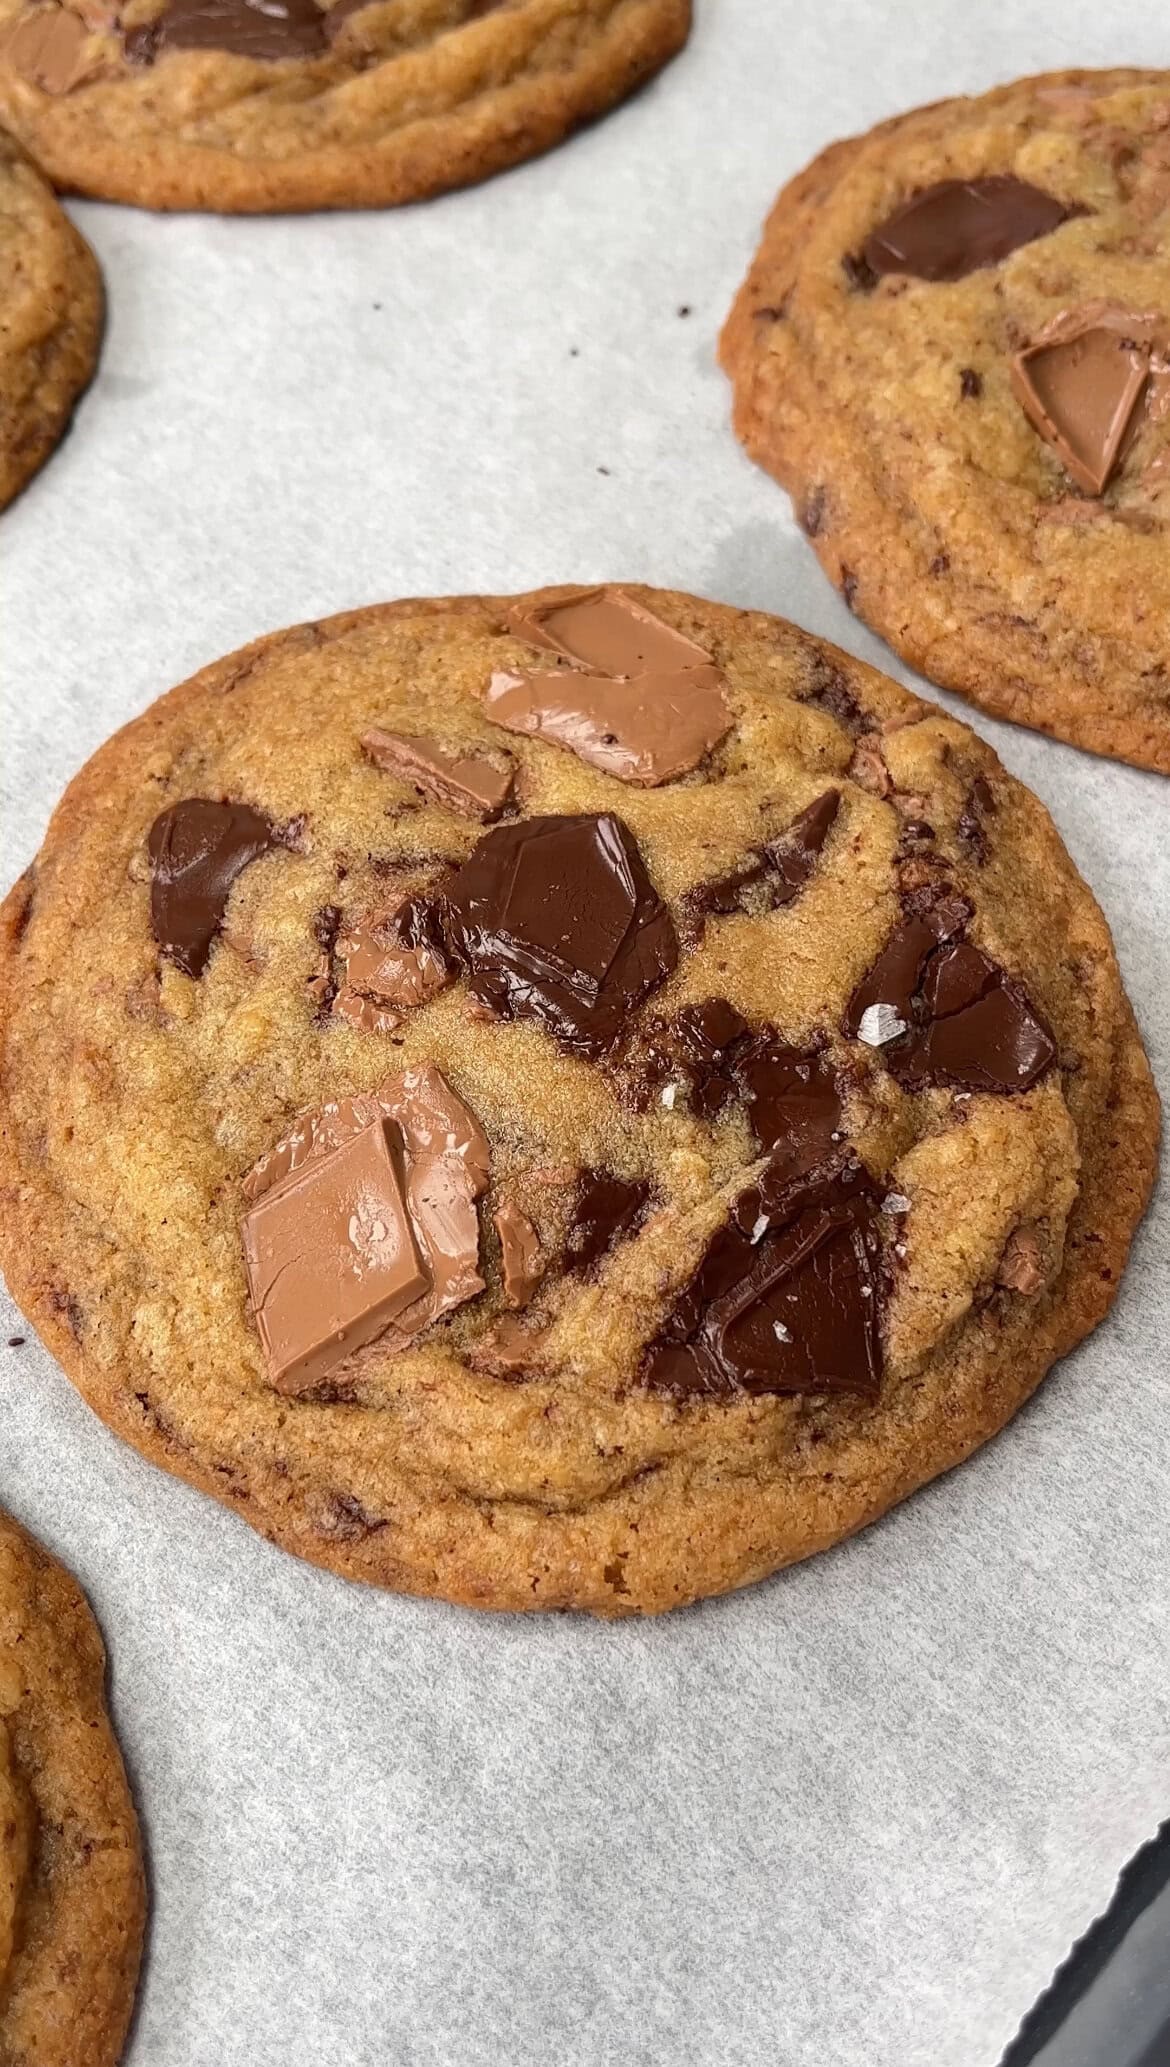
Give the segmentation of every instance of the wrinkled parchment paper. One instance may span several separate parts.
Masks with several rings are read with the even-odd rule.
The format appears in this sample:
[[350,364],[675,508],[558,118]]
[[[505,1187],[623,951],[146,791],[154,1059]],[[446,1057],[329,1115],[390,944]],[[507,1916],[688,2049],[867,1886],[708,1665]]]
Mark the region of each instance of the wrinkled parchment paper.
[[[1112,1318],[990,1450],[848,1546],[751,1593],[644,1626],[498,1619],[368,1593],[299,1565],[108,1436],[34,1340],[0,1299],[0,1497],[81,1575],[110,1642],[114,1707],[149,1839],[154,1914],[130,2067],[992,2067],[1070,1941],[1106,1903],[1121,1863],[1170,1808],[1169,1278],[1165,1187]],[[102,368],[66,445],[0,525],[0,699],[4,883],[33,855],[58,790],[107,733],[197,666],[270,627],[380,598],[611,576],[675,585],[782,612],[880,663],[883,651],[826,585],[779,492],[736,448],[713,340],[777,185],[824,143],[910,104],[1060,63],[1168,62],[1161,17],[1077,1],[702,0],[691,49],[640,99],[554,155],[470,193],[388,215],[236,222],[76,207],[106,271],[112,309]],[[1170,1081],[1170,785],[976,717],[1012,769],[1043,795],[1106,910],[1163,1085]]]

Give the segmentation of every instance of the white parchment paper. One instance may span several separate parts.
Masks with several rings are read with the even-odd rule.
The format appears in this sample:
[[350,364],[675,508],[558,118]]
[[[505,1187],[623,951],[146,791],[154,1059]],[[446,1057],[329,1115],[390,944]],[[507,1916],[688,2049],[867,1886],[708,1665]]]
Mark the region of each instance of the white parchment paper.
[[[1070,1942],[1107,1901],[1122,1861],[1170,1809],[1170,1356],[1165,1187],[1112,1318],[990,1450],[850,1545],[746,1595],[643,1626],[494,1618],[368,1593],[299,1565],[108,1436],[37,1344],[0,1299],[0,1497],[78,1571],[109,1638],[114,1706],[149,1840],[154,1911],[131,2067],[990,2067]],[[59,789],[108,732],[198,665],[271,627],[377,598],[616,576],[660,582],[782,612],[881,664],[896,665],[838,602],[791,523],[785,498],[736,448],[713,340],[777,185],[827,141],[911,104],[1057,64],[1167,63],[1162,17],[1084,0],[702,0],[690,51],[638,100],[556,154],[472,192],[395,214],[236,222],[77,206],[109,281],[110,322],[101,371],[66,445],[0,525],[0,675],[5,883],[32,857]],[[1106,910],[1162,1083],[1170,1082],[1170,785],[976,718],[1011,767],[1043,795]]]

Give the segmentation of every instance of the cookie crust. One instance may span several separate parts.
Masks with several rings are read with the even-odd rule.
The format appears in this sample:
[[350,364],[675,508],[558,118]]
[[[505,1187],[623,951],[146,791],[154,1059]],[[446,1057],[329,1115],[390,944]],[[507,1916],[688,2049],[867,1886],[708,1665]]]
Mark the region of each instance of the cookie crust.
[[[146,70],[124,62],[120,29],[96,29],[83,49],[94,73],[60,97],[44,93],[0,57],[0,113],[61,190],[157,209],[263,213],[396,205],[469,184],[543,152],[629,95],[678,53],[690,32],[691,0],[503,0],[489,9],[466,0],[376,0],[353,17],[321,56],[260,61],[212,49],[165,50]],[[123,10],[125,28],[152,21],[161,9],[135,1]],[[26,10],[29,0],[0,0],[0,34]]]
[[32,1806],[32,1866],[18,1907],[17,1948],[0,1993],[0,2055],[17,2067],[116,2067],[133,2007],[145,1917],[145,1887],[135,1813],[105,1704],[105,1653],[95,1621],[76,1581],[11,1518],[0,1514],[0,1700],[17,1783]]
[[60,209],[49,187],[13,139],[0,130],[0,293],[4,305],[0,329],[0,509],[7,505],[46,460],[66,431],[75,403],[90,380],[97,359],[103,320],[103,293],[97,263],[87,244]]
[[[65,793],[37,861],[4,903],[0,979],[2,1257],[12,1292],[97,1413],[145,1455],[214,1495],[283,1547],[350,1577],[479,1606],[649,1613],[746,1583],[849,1535],[989,1438],[1109,1307],[1153,1178],[1159,1107],[1104,921],[1040,805],[965,728],[865,666],[775,619],[664,591],[628,590],[722,667],[737,725],[708,779],[641,793],[540,742],[509,738],[523,811],[613,808],[631,826],[657,885],[678,913],[680,885],[735,857],[779,791],[785,814],[833,781],[843,806],[818,876],[790,910],[713,924],[658,1001],[720,991],[797,1040],[830,1025],[892,925],[895,857],[904,827],[930,816],[937,863],[975,904],[980,940],[1027,982],[1060,1043],[1062,1068],[1021,1098],[904,1097],[853,1045],[850,1130],[862,1153],[913,1199],[907,1266],[890,1308],[888,1368],[877,1400],[784,1398],[679,1403],[638,1388],[635,1370],[670,1283],[713,1226],[753,1154],[744,1135],[657,1112],[631,1116],[610,1080],[534,1028],[483,1022],[459,988],[430,1003],[393,1037],[320,1022],[310,1007],[316,914],[369,902],[397,873],[470,851],[478,829],[392,789],[356,745],[369,722],[443,728],[462,752],[500,746],[481,704],[492,665],[516,663],[515,614],[549,602],[475,597],[370,608],[261,639],[171,692],[94,756]],[[573,1157],[647,1176],[662,1209],[590,1282],[552,1277],[546,1363],[517,1382],[476,1362],[481,1332],[505,1307],[500,1279],[443,1334],[381,1364],[375,1353],[330,1398],[286,1400],[265,1383],[246,1307],[239,1241],[242,1177],[297,1111],[426,1058],[474,1105],[493,1147],[496,1183],[534,1211],[546,1173]],[[302,826],[304,852],[261,861],[235,887],[224,940],[198,985],[156,964],[140,857],[153,815],[181,795],[214,788]],[[995,1270],[1020,1229],[1040,1228],[1046,1276],[1025,1295]],[[977,775],[995,800],[989,852],[973,860],[967,802]]]
[[[1170,597],[1165,546],[1170,505],[1165,423],[1149,421],[1117,478],[1096,499],[1081,492],[1027,420],[1011,388],[1011,356],[1060,311],[1101,299],[1170,312],[1165,226],[1170,205],[1170,73],[1118,69],[1049,73],[970,98],[918,109],[830,147],[781,191],[723,333],[720,356],[734,387],[734,427],[752,457],[783,484],[824,568],[851,606],[913,666],[993,714],[1136,765],[1170,773],[1170,688],[1163,637]],[[844,266],[895,205],[936,181],[1011,173],[1085,211],[996,264],[949,283],[893,275],[871,283]]]

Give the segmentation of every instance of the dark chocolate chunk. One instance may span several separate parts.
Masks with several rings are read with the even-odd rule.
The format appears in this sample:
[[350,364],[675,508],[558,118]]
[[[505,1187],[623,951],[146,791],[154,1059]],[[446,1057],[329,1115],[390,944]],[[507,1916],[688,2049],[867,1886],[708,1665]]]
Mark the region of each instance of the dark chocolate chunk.
[[852,292],[863,293],[870,293],[877,284],[878,275],[863,254],[847,254],[842,257],[841,264],[848,287]]
[[748,1024],[726,999],[713,998],[682,1008],[671,1020],[657,1019],[649,1027],[645,1049],[638,1062],[633,1088],[636,1103],[647,1104],[649,1094],[659,1094],[675,1081],[685,1087],[693,1110],[706,1120],[714,1120],[738,1090],[728,1062],[729,1051],[749,1034]]
[[881,1254],[878,1192],[863,1165],[844,1157],[829,1169],[796,1183],[771,1163],[760,1182],[741,1194],[643,1359],[642,1382],[655,1391],[720,1398],[748,1395],[852,1391],[876,1395],[881,1379]]
[[911,1087],[919,1080],[949,1084],[974,1091],[1009,1093],[1029,1089],[1056,1060],[1055,1042],[1020,986],[1013,984],[993,959],[971,944],[952,944],[933,955],[927,967],[921,1001],[925,1022],[911,1042],[900,1072]]
[[990,851],[986,823],[987,818],[994,815],[996,808],[994,795],[985,777],[979,773],[973,780],[966,800],[957,822],[957,831],[961,842],[968,850],[974,860],[981,864],[986,862]]
[[625,1179],[605,1170],[587,1169],[579,1174],[571,1224],[566,1242],[565,1261],[568,1269],[579,1275],[588,1274],[609,1251],[635,1231],[642,1221],[650,1195],[650,1186],[646,1181]]
[[854,736],[859,736],[868,729],[868,721],[841,668],[819,653],[811,657],[809,669],[811,680],[810,686],[796,699],[821,710]]
[[840,806],[840,792],[831,788],[809,805],[777,839],[758,849],[752,849],[734,870],[691,886],[681,900],[688,930],[694,938],[701,937],[708,916],[767,912],[791,903],[810,879]]
[[1055,1041],[1023,989],[989,955],[961,938],[971,911],[960,898],[944,898],[906,916],[848,1002],[844,1030],[881,1049],[883,1061],[910,1090],[933,1084],[1000,1094],[1028,1090],[1056,1061]]
[[862,260],[874,275],[902,273],[933,282],[954,282],[981,268],[996,265],[1016,249],[1050,233],[1084,209],[1064,203],[1014,175],[990,175],[968,181],[953,179],[933,184],[897,207],[865,241]]
[[772,1152],[773,1167],[787,1177],[804,1176],[827,1162],[839,1151],[843,1112],[836,1075],[826,1054],[789,1047],[775,1032],[766,1032],[737,1047],[733,1060],[735,1078],[746,1101],[749,1122],[760,1149]]
[[606,1052],[626,1029],[631,1012],[672,973],[679,957],[671,915],[652,885],[633,836],[617,816],[585,814],[531,818],[496,827],[482,838],[446,890],[446,941],[465,969],[472,993],[499,1018],[537,1020],[567,1049],[592,1057]]
[[205,49],[226,52],[257,60],[317,57],[327,49],[326,16],[313,0],[173,0],[153,22],[126,32],[123,49],[130,63],[149,66],[166,49]]
[[192,798],[164,809],[152,826],[148,844],[151,863],[151,919],[154,936],[161,949],[186,975],[201,976],[222,921],[233,882],[247,865],[282,844],[268,818],[246,805]]

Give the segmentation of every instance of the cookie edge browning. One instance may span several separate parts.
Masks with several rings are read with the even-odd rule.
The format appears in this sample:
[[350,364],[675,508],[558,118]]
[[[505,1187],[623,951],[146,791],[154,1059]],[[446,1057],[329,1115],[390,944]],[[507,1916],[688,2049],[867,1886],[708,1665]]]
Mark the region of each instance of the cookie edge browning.
[[[872,539],[878,533],[889,564],[880,582],[860,578],[849,595],[849,606],[904,660],[943,688],[956,692],[987,713],[1084,749],[1147,770],[1170,774],[1170,717],[1160,721],[1097,709],[1060,706],[1052,677],[1037,673],[1028,639],[1015,640],[1007,666],[998,650],[1004,631],[989,639],[976,622],[964,620],[944,638],[932,636],[930,614],[907,618],[906,595],[931,592],[932,576],[862,478],[825,480],[815,408],[788,407],[784,426],[778,425],[772,405],[761,402],[759,376],[763,356],[756,310],[773,306],[797,262],[805,216],[876,139],[892,139],[927,116],[977,101],[990,107],[1025,90],[1090,85],[1105,93],[1170,75],[1145,68],[1081,68],[1027,76],[986,93],[925,104],[876,125],[864,134],[832,143],[782,188],[768,213],[753,258],[720,334],[719,359],[733,389],[733,428],[749,456],[788,491],[797,521],[814,489],[828,487],[833,499],[832,536],[806,536],[831,582],[840,590],[845,567],[858,571],[872,565]],[[789,367],[786,388],[790,396],[800,383]]]
[[504,107],[485,123],[482,95],[458,110],[419,118],[376,143],[318,148],[283,159],[247,159],[238,153],[166,139],[136,147],[111,143],[109,126],[81,142],[56,120],[56,106],[38,107],[36,120],[24,121],[12,106],[0,67],[0,118],[13,124],[59,191],[163,212],[198,211],[227,214],[305,213],[326,209],[379,208],[406,204],[477,183],[549,150],[632,95],[677,55],[690,37],[694,0],[644,0],[632,33],[606,34],[588,59],[570,71],[510,82],[503,92]]
[[[87,1359],[62,1307],[51,1300],[52,1271],[44,1262],[68,1251],[59,1194],[30,1184],[6,1122],[0,1073],[0,1197],[9,1207],[0,1225],[0,1257],[12,1296],[99,1418],[144,1456],[222,1502],[272,1543],[341,1576],[467,1606],[509,1611],[575,1607],[606,1618],[656,1613],[753,1583],[862,1529],[916,1489],[963,1460],[1006,1424],[1056,1362],[1095,1327],[1113,1303],[1132,1239],[1149,1199],[1157,1164],[1160,1107],[1149,1064],[1113,957],[1119,1024],[1111,1092],[1097,1137],[1081,1140],[1082,1164],[1101,1172],[1090,1194],[1081,1189],[1069,1220],[1061,1275],[1040,1301],[1028,1301],[992,1356],[981,1355],[959,1402],[944,1390],[905,1444],[892,1447],[882,1477],[852,1486],[839,1477],[824,1496],[815,1474],[798,1479],[783,1471],[765,1488],[733,1480],[697,1488],[686,1549],[655,1563],[655,1582],[620,1593],[606,1576],[613,1545],[599,1539],[586,1560],[571,1540],[574,1514],[525,1507],[526,1552],[502,1571],[500,1530],[478,1536],[461,1525],[485,1504],[454,1494],[441,1556],[426,1542],[412,1551],[409,1520],[329,1531],[314,1511],[308,1483],[251,1461],[246,1492],[169,1437],[164,1427],[134,1411],[136,1374],[124,1365],[105,1373]],[[114,773],[138,755],[174,705],[221,694],[277,650],[325,644],[354,628],[416,616],[502,615],[519,599],[469,595],[367,606],[265,635],[179,684],[106,742],[71,781],[50,821],[41,854],[67,854]],[[35,864],[20,877],[0,907],[0,1072],[16,990],[11,974],[35,893]],[[1108,923],[1063,847],[1046,807],[1020,784],[1014,784],[1093,915],[1112,954]],[[658,1532],[651,1471],[635,1489],[637,1543],[643,1551]],[[820,639],[816,648],[856,676],[883,680],[878,671]],[[634,583],[622,586],[639,601],[695,602],[691,596]],[[703,601],[730,625],[762,614]],[[689,1506],[688,1490],[672,1481],[674,1532]],[[597,1517],[632,1497],[629,1485],[589,1509]],[[794,1521],[791,1495],[798,1483],[807,1520]],[[535,592],[542,601],[579,592],[565,585]],[[929,713],[933,707],[904,690],[906,703]]]
[[[64,266],[70,275],[72,291],[42,352],[30,393],[14,407],[15,424],[31,423],[33,429],[14,446],[0,442],[0,512],[6,508],[51,457],[68,429],[76,405],[89,386],[97,366],[105,320],[105,294],[97,259],[83,236],[54,201],[58,229],[64,248]],[[16,140],[0,128],[0,167],[13,168],[18,176],[36,180],[50,194],[47,180]]]
[[[117,2067],[135,2004],[147,1909],[146,1883],[137,1815],[106,1701],[106,1652],[98,1625],[78,1580],[12,1516],[0,1511],[0,1535],[17,1551],[33,1609],[23,1651],[48,1670],[61,1704],[40,1703],[32,1720],[20,1732],[36,1741],[38,1771],[68,1774],[68,1794],[58,1793],[58,1807],[75,1803],[83,1839],[78,1857],[56,1867],[49,1884],[48,1933],[38,1960],[18,1951],[0,2013],[0,2040],[9,2020],[44,1983],[42,1962],[70,1970],[67,2000],[59,1974],[54,1977],[54,2017],[51,2030],[36,2032],[38,2067]],[[96,1916],[118,1931],[116,1939],[100,1945],[88,1938],[87,1924]],[[29,1785],[39,1815],[45,1811],[35,1782]]]

